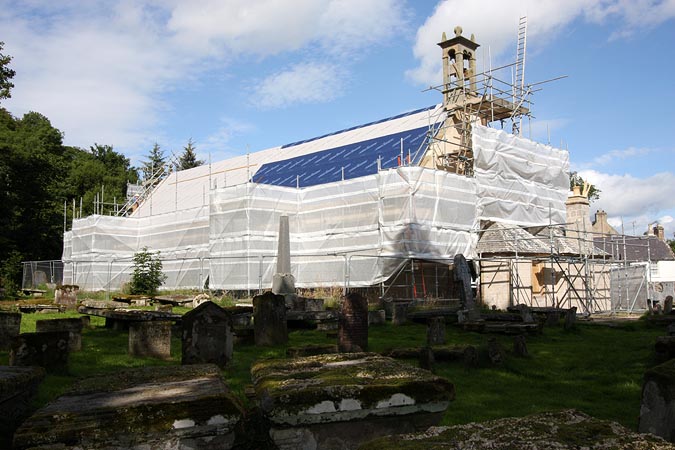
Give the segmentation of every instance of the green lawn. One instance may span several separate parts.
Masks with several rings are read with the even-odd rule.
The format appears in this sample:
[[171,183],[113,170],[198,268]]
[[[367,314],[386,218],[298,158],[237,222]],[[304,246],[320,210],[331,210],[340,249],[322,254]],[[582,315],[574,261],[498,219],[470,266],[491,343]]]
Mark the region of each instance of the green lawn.
[[[649,328],[641,321],[614,328],[580,323],[575,331],[569,332],[556,328],[547,328],[542,335],[528,337],[529,358],[517,358],[509,353],[502,366],[492,367],[487,360],[485,345],[489,336],[462,331],[452,326],[447,327],[448,344],[471,344],[479,347],[480,368],[467,369],[460,363],[437,363],[435,372],[455,384],[456,398],[445,415],[444,424],[457,424],[509,416],[521,416],[542,411],[575,408],[599,418],[615,420],[632,429],[636,430],[642,378],[645,369],[654,364],[653,346],[656,338],[663,330]],[[68,376],[49,375],[42,384],[34,406],[39,407],[64,392],[77,378],[146,365],[180,364],[180,339],[172,340],[172,358],[168,361],[134,358],[127,356],[127,333],[103,328],[103,319],[92,317],[93,328],[83,330],[83,351],[71,354]],[[223,373],[233,391],[244,399],[244,387],[250,383],[249,368],[256,359],[284,357],[287,346],[335,343],[325,333],[309,330],[291,331],[288,345],[276,347],[235,346],[234,361]],[[422,346],[425,340],[426,330],[424,325],[412,324],[396,327],[388,324],[370,329],[369,344],[371,351],[382,351],[389,348]],[[78,315],[73,313],[63,314],[23,314],[22,331],[35,331],[35,320]],[[502,345],[510,352],[513,337],[497,336]],[[0,352],[0,364],[7,364],[8,352]]]

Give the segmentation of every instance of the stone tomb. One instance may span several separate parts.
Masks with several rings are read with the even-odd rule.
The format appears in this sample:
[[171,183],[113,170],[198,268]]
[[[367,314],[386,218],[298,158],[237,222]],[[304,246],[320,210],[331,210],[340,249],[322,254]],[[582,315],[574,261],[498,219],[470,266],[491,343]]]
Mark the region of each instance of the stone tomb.
[[254,334],[255,344],[259,346],[264,345],[277,345],[286,343],[288,340],[288,332],[286,318],[286,305],[284,295],[277,295],[271,292],[266,293],[253,297]]
[[232,316],[225,310],[209,300],[184,315],[182,321],[182,364],[193,364],[210,363],[215,364],[222,368],[226,366],[232,358],[233,350],[233,329]]
[[450,426],[434,427],[420,433],[393,436],[374,440],[360,447],[361,450],[406,449],[444,450],[449,449],[479,449],[488,448],[492,450],[533,449],[600,449],[625,450],[671,450],[675,447],[658,437],[647,434],[639,434],[613,422],[597,419],[575,410],[563,410],[565,411],[541,413],[529,416],[516,418],[505,418],[484,422]]
[[55,288],[54,295],[55,296],[54,303],[57,304],[64,305],[69,308],[75,308],[77,305],[77,294],[79,291],[79,286],[75,285],[60,285]]
[[671,442],[675,442],[675,358],[649,370],[645,374],[642,395],[638,429],[641,433],[650,433],[661,437]]
[[342,352],[359,352],[367,350],[368,342],[368,304],[366,298],[356,293],[349,293],[342,300],[338,317],[338,349]]
[[82,335],[83,323],[80,318],[65,318],[61,319],[56,319],[36,320],[36,333],[47,332],[61,331],[69,333],[69,337],[68,350],[71,352],[80,351],[82,347]]
[[169,321],[134,321],[129,323],[129,327],[128,350],[130,355],[137,357],[150,357],[164,359],[169,359],[171,355],[171,329],[172,323]]
[[20,367],[0,366],[0,412],[0,448],[7,449],[11,448],[11,437],[15,430],[28,415],[30,411],[30,403],[37,389],[45,374],[45,369],[38,367]]
[[263,413],[271,423],[270,436],[280,450],[330,448],[352,449],[375,437],[424,429],[439,422],[454,396],[454,386],[446,380],[427,371],[372,353],[345,353],[284,360],[260,361],[253,365],[251,371],[256,393]]
[[56,332],[28,333],[21,334],[13,340],[10,352],[9,359],[10,366],[37,366],[45,368],[49,372],[53,372],[66,373],[68,368],[69,342],[69,334],[66,330]]
[[115,374],[81,380],[67,393],[41,409],[23,423],[14,436],[14,449],[99,449],[114,450],[131,449],[138,450],[161,449],[231,449],[235,439],[234,429],[243,416],[242,408],[229,390],[222,378],[220,369],[214,365],[149,367],[124,371]]
[[8,350],[11,346],[12,340],[20,334],[21,313],[9,312],[0,311],[0,350]]

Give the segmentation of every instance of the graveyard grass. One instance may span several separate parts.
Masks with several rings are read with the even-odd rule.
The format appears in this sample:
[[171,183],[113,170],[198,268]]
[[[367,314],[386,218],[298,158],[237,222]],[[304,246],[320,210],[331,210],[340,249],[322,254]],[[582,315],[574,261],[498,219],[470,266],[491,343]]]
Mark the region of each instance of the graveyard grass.
[[[455,384],[456,396],[443,419],[443,425],[459,424],[512,416],[522,416],[539,412],[575,408],[598,418],[617,421],[633,430],[637,428],[642,380],[645,370],[655,365],[654,342],[662,330],[648,327],[644,321],[636,321],[614,327],[581,323],[572,331],[549,327],[540,335],[527,337],[529,358],[518,358],[512,354],[513,336],[496,336],[508,354],[501,366],[490,366],[486,350],[487,335],[462,331],[451,325],[447,326],[446,336],[449,345],[471,344],[478,348],[480,367],[467,370],[460,362],[436,363],[435,373]],[[32,406],[42,406],[67,390],[77,378],[116,371],[126,368],[154,365],[180,364],[180,339],[172,339],[172,358],[168,361],[146,358],[133,358],[127,355],[127,333],[104,328],[103,318],[91,317],[92,328],[83,330],[83,350],[70,355],[70,376],[47,375]],[[285,358],[286,348],[311,344],[334,344],[335,340],[316,330],[290,331],[288,345],[273,347],[256,347],[252,345],[235,345],[233,361],[223,374],[233,392],[246,404],[245,387],[251,383],[249,368],[257,359]],[[393,348],[419,347],[425,344],[426,326],[418,324],[395,326],[388,324],[369,328],[369,350],[379,352]],[[78,317],[76,313],[60,314],[23,314],[22,332],[34,331],[36,319]],[[8,352],[0,352],[0,364],[8,364]],[[417,361],[405,361],[416,366]]]

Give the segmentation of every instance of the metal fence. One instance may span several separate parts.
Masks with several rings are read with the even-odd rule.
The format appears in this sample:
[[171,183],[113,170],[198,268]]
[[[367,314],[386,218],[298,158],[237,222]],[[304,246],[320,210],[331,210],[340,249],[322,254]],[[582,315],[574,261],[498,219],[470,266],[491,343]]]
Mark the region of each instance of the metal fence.
[[52,260],[48,261],[28,261],[22,262],[23,269],[22,282],[22,290],[33,289],[38,289],[53,285],[61,284],[63,281],[63,273],[64,265],[62,261],[58,260]]

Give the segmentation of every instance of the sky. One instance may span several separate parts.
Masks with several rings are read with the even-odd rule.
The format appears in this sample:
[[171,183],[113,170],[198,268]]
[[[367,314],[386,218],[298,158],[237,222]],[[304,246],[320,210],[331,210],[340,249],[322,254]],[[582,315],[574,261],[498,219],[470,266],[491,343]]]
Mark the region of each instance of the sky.
[[139,166],[156,141],[167,154],[179,154],[191,138],[201,159],[215,161],[319,135],[442,102],[440,93],[426,88],[441,83],[440,37],[461,24],[465,37],[474,34],[480,46],[477,55],[479,69],[510,63],[515,59],[519,16],[527,16],[526,84],[566,77],[542,84],[532,98],[532,119],[522,128],[528,137],[570,150],[571,168],[601,189],[600,199],[591,204],[591,211],[605,209],[612,225],[628,234],[643,234],[649,223],[660,222],[671,239],[675,230],[675,137],[671,105],[675,105],[675,0],[452,0],[434,1],[376,0],[59,0],[0,0],[0,40],[5,42],[3,53],[13,56],[11,66],[16,72],[12,97],[1,104],[17,117],[31,110],[44,114],[64,135],[64,144],[87,148],[95,143],[111,145]]

